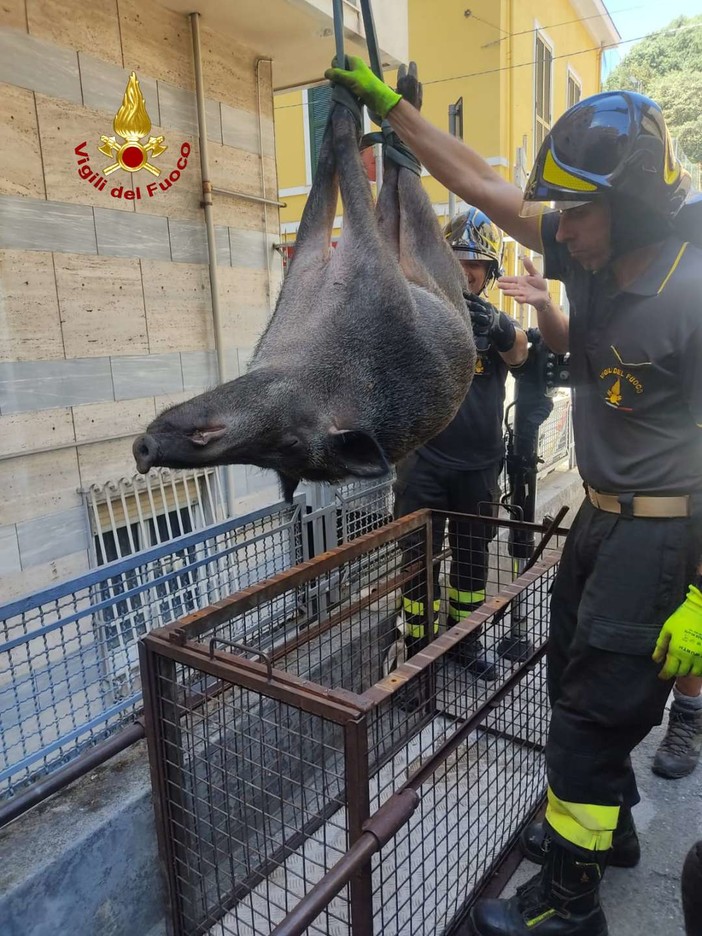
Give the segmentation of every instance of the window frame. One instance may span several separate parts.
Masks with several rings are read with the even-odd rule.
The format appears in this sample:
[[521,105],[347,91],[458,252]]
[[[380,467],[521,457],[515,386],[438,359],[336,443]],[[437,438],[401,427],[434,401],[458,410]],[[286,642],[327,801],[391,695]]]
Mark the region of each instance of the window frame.
[[[534,42],[533,59],[534,67],[533,90],[533,159],[535,160],[543,140],[551,129],[553,121],[554,75],[554,68],[555,48],[553,43],[544,31],[535,22],[534,33]],[[539,43],[548,51],[549,59],[548,100],[548,120],[538,114],[538,104],[539,98],[538,93],[539,64],[538,59]],[[539,130],[544,131],[541,137]],[[542,99],[545,99],[545,95],[541,94]]]
[[[566,110],[582,99],[583,89],[583,83],[579,76],[570,64],[567,66],[566,81]],[[570,93],[571,83],[578,89],[578,99],[571,104],[570,101]]]

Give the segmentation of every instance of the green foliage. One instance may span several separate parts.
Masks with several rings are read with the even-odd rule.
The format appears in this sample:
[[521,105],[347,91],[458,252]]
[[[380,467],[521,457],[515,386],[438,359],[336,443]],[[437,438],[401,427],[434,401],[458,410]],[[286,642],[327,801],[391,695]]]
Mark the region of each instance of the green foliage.
[[636,44],[607,78],[606,90],[626,89],[638,91],[656,100],[662,108],[672,136],[677,138],[685,154],[695,162],[702,162],[702,14],[694,17],[677,17],[668,26]]

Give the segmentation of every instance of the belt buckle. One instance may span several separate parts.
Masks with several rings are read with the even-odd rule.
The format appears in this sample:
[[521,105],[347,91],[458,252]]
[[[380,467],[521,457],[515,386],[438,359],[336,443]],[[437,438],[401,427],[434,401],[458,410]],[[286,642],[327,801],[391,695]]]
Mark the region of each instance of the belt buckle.
[[620,515],[626,519],[633,519],[635,515],[634,512],[634,505],[635,495],[632,493],[625,493],[617,496],[617,499],[620,505]]

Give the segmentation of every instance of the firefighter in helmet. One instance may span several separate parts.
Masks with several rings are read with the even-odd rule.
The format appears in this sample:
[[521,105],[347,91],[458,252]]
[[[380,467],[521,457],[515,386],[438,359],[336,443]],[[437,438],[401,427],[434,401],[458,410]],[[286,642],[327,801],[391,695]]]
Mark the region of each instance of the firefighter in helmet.
[[654,100],[630,91],[605,92],[580,101],[558,120],[543,142],[524,194],[494,171],[477,152],[435,128],[355,58],[349,70],[332,69],[327,76],[346,85],[383,118],[443,185],[482,209],[521,244],[544,255],[544,276],[564,282],[571,309],[567,318],[545,292],[536,305],[539,327],[546,344],[557,353],[570,352],[576,456],[587,493],[567,539],[551,598],[548,679],[553,712],[546,749],[548,800],[545,821],[527,830],[525,845],[544,867],[509,900],[480,900],[471,911],[472,930],[480,936],[606,936],[607,923],[599,898],[600,881],[608,863],[630,866],[638,862],[639,844],[630,809],[640,800],[629,754],[661,719],[675,677],[702,677],[702,304],[702,243],[689,243],[680,236],[690,180],[674,155],[662,112]]
[[[502,233],[481,210],[471,206],[448,223],[444,233],[464,272],[466,304],[472,320],[477,352],[474,380],[454,419],[440,434],[404,459],[397,467],[394,514],[397,518],[424,507],[436,510],[433,519],[434,555],[439,553],[444,539],[447,512],[493,517],[498,496],[498,480],[504,456],[502,425],[507,370],[523,363],[527,354],[527,338],[523,330],[503,312],[499,312],[483,296],[501,274]],[[489,542],[494,535],[494,524],[449,517],[448,534],[451,556],[447,601],[449,626],[469,616],[485,599]],[[405,590],[398,628],[405,642],[388,661],[389,667],[420,649],[430,637],[425,632],[425,610],[422,602],[416,600],[416,589],[411,581]],[[455,659],[478,678],[488,681],[496,678],[495,665],[485,655],[478,635],[457,645]],[[436,567],[434,589],[434,629],[438,632],[439,590],[439,571]]]

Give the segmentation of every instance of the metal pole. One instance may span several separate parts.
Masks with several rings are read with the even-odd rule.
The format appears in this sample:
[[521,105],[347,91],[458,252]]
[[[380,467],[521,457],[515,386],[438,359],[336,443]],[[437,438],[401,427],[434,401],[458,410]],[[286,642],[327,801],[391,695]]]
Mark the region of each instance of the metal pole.
[[144,726],[139,720],[130,725],[108,739],[86,750],[63,768],[35,782],[31,786],[0,805],[0,829],[30,809],[106,762],[111,758],[146,736]]
[[333,0],[333,17],[335,41],[335,55],[338,68],[346,68],[344,44],[343,9],[343,0]]
[[[194,12],[190,14],[193,48],[200,159],[202,182],[202,206],[204,210],[208,251],[208,261],[211,295],[214,339],[219,381],[224,384],[228,378],[225,356],[217,270],[217,252],[214,220],[207,131],[200,30],[200,13]],[[229,516],[234,515],[234,475],[232,466],[226,466],[225,471],[225,494]]]
[[[449,132],[452,136],[456,136],[456,104],[449,104],[449,111],[448,115],[449,119]],[[448,193],[448,220],[450,221],[454,216],[456,212],[456,195],[450,191]]]

